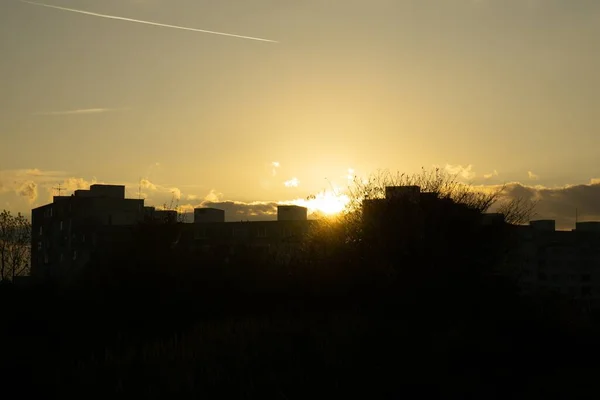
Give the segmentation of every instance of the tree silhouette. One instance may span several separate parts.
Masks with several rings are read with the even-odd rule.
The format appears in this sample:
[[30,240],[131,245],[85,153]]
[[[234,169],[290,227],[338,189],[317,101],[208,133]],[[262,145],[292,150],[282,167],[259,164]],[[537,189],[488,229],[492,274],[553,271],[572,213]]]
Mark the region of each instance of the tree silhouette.
[[[348,190],[350,202],[344,213],[336,218],[322,218],[309,236],[303,249],[306,264],[315,266],[321,276],[329,274],[332,280],[340,280],[351,274],[354,284],[377,281],[381,284],[397,286],[397,293],[421,299],[429,298],[442,305],[459,304],[466,305],[473,297],[482,295],[482,290],[510,276],[506,263],[506,255],[515,244],[510,223],[527,221],[534,207],[524,201],[503,201],[503,189],[483,190],[458,181],[456,176],[439,169],[428,171],[424,169],[419,173],[412,175],[379,171],[366,179],[356,179]],[[505,213],[505,218],[486,219],[486,214],[493,206]],[[413,187],[398,191],[392,196],[386,198],[386,188],[398,186]]]
[[15,277],[23,275],[28,272],[30,254],[31,248],[31,224],[24,216],[19,213],[15,216],[10,211],[4,210],[0,214],[0,280],[14,280]]

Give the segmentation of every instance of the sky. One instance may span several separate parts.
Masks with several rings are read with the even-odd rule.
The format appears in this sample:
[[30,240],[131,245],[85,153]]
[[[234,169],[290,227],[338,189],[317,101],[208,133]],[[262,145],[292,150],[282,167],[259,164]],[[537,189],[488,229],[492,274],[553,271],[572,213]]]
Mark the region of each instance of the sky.
[[348,184],[348,175],[365,176],[381,168],[410,173],[437,165],[476,186],[508,184],[508,194],[539,199],[538,218],[555,218],[563,228],[571,224],[577,207],[580,219],[600,219],[600,73],[600,1],[590,0],[45,0],[46,4],[104,15],[250,37],[244,38],[132,22],[35,5],[17,0],[3,0],[0,6],[0,208],[29,214],[31,208],[48,203],[60,183],[64,193],[96,183],[126,184],[128,197],[144,196],[148,205],[162,205],[176,198],[182,207],[223,203],[237,215],[268,216],[276,202],[306,203],[307,196],[342,190]]

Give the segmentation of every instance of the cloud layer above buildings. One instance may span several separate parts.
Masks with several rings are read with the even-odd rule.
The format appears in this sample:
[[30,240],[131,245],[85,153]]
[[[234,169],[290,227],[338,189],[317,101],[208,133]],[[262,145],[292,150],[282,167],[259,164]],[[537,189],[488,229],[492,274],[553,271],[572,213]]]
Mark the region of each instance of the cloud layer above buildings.
[[[145,198],[145,204],[160,207],[177,208],[182,212],[192,212],[194,207],[213,207],[225,210],[227,220],[263,220],[276,219],[277,204],[296,204],[309,207],[311,212],[324,208],[339,209],[343,199],[336,205],[334,197],[341,194],[325,193],[310,199],[281,199],[269,201],[251,202],[237,201],[228,197],[216,189],[208,190],[193,187],[183,190],[173,185],[160,184],[145,178],[137,182],[109,182],[126,185],[127,198]],[[496,190],[504,187],[503,198],[507,200],[521,198],[537,203],[535,219],[556,219],[558,228],[565,229],[574,228],[576,213],[580,221],[591,220],[600,220],[600,179],[592,179],[586,183],[551,187],[515,182],[504,184],[486,184],[487,179],[498,176],[498,171],[482,175],[481,183],[473,187],[485,190]],[[78,189],[86,189],[94,183],[103,183],[94,178],[86,178],[71,176],[63,171],[46,171],[33,168],[16,170],[0,170],[0,198],[6,206],[13,211],[28,214],[31,208],[51,202],[53,195],[69,195]],[[454,166],[445,169],[453,172],[461,179],[471,178],[475,173],[470,165],[466,167]],[[523,174],[529,178],[531,174]]]

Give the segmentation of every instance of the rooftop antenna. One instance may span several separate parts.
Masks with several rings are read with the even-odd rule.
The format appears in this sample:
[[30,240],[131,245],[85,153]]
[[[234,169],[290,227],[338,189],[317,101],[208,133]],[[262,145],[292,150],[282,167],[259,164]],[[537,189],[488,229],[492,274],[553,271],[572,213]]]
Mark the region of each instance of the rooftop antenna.
[[141,176],[139,180],[138,195],[138,200],[141,199],[141,191],[142,179]]
[[58,192],[58,196],[60,197],[63,190],[67,190],[62,188],[61,189],[61,184],[59,183],[57,188],[53,188],[53,190],[57,190]]

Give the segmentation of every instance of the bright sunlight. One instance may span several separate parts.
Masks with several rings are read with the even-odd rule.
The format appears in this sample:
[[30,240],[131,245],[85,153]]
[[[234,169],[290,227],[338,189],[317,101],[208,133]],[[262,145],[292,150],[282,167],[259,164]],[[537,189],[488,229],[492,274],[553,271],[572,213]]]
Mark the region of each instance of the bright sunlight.
[[318,195],[311,196],[307,199],[298,199],[292,202],[295,205],[306,207],[310,213],[318,212],[327,215],[336,215],[343,211],[349,202],[350,201],[348,196],[337,191],[326,190],[317,194]]

